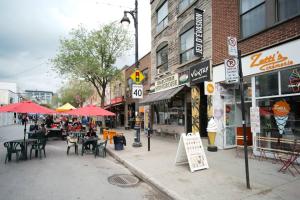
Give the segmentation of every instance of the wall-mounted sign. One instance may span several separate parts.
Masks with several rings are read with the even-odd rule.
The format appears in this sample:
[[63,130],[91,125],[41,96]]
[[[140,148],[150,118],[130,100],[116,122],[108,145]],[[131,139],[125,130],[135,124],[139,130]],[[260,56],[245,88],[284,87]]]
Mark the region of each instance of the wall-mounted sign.
[[238,57],[237,43],[237,39],[234,37],[228,37],[227,40],[228,50],[228,54],[229,56]]
[[226,83],[235,83],[239,82],[239,76],[238,63],[238,59],[236,58],[232,58],[228,59],[225,59],[224,63],[225,67],[225,77]]
[[204,84],[205,91],[205,95],[214,95],[215,93],[215,89],[216,91],[215,87],[215,83],[210,81],[205,81]]
[[178,74],[176,73],[177,74],[173,74],[159,80],[155,81],[155,92],[157,92],[167,90],[178,86]]
[[288,83],[288,88],[290,88],[291,89],[293,93],[297,93],[300,92],[300,74],[298,70],[298,68],[294,69],[293,69],[289,76]]
[[191,67],[190,70],[190,81],[192,84],[199,83],[209,80],[210,68],[210,61],[208,60],[203,62],[202,62]]
[[194,55],[199,57],[203,57],[203,10],[201,10],[197,8],[195,8],[194,13],[194,48]]
[[179,81],[179,85],[184,84],[189,82],[189,70],[188,70],[178,73]]
[[259,107],[251,107],[250,110],[250,116],[251,128],[251,132],[260,133],[260,116]]
[[[272,48],[249,55],[242,58],[242,62],[243,74],[245,76],[253,75],[265,72],[274,70],[283,69],[290,66],[294,66],[300,63],[299,49],[300,43],[300,39],[297,39]],[[213,68],[213,78],[214,82],[220,82],[225,80],[224,68],[224,64],[222,64]]]

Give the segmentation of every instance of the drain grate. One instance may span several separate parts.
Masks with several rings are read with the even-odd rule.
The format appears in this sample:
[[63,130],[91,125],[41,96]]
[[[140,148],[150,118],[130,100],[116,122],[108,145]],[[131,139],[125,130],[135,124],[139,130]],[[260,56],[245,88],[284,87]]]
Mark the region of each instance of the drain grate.
[[128,187],[135,186],[139,181],[140,180],[136,177],[132,175],[124,174],[119,174],[111,176],[108,178],[108,182],[113,185],[116,185],[122,187]]

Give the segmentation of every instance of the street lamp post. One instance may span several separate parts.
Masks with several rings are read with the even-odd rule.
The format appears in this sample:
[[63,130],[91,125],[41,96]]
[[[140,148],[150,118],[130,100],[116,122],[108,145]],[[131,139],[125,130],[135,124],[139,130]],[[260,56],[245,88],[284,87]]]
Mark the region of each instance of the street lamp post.
[[[135,0],[135,9],[130,11],[124,11],[124,15],[121,21],[121,23],[130,23],[130,21],[127,15],[128,14],[130,14],[132,17],[134,21],[135,33],[135,66],[137,70],[139,68],[138,53],[138,2],[139,1]],[[140,141],[140,123],[138,115],[138,103],[135,103],[136,121],[135,125],[136,135],[133,145],[135,147],[141,147],[142,145]]]

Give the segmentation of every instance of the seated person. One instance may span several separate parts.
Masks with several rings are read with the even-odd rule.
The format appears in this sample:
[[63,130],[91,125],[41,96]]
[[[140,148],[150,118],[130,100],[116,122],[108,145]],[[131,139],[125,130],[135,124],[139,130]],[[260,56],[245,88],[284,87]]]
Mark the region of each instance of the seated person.
[[96,137],[96,133],[93,128],[90,128],[88,132],[86,134],[87,137]]

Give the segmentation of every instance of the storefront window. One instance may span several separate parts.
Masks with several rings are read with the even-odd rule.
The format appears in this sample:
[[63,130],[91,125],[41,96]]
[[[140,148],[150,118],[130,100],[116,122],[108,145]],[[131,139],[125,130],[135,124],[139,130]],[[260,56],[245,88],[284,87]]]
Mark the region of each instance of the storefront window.
[[296,67],[298,68],[295,68],[284,70],[280,72],[281,78],[281,93],[283,94],[300,93],[300,67]]
[[[300,109],[299,111],[300,103],[300,96],[290,96],[288,97],[273,98],[263,99],[257,100],[257,105],[259,106],[260,110],[261,131],[260,136],[269,137],[293,139],[300,139]],[[277,108],[280,112],[276,111]],[[274,144],[268,144],[271,145],[276,145]],[[284,111],[284,114],[281,113]]]
[[262,75],[255,77],[255,81],[256,93],[255,91],[256,97],[270,96],[277,95],[279,94],[278,88],[278,72],[273,72],[275,73],[270,73]]

